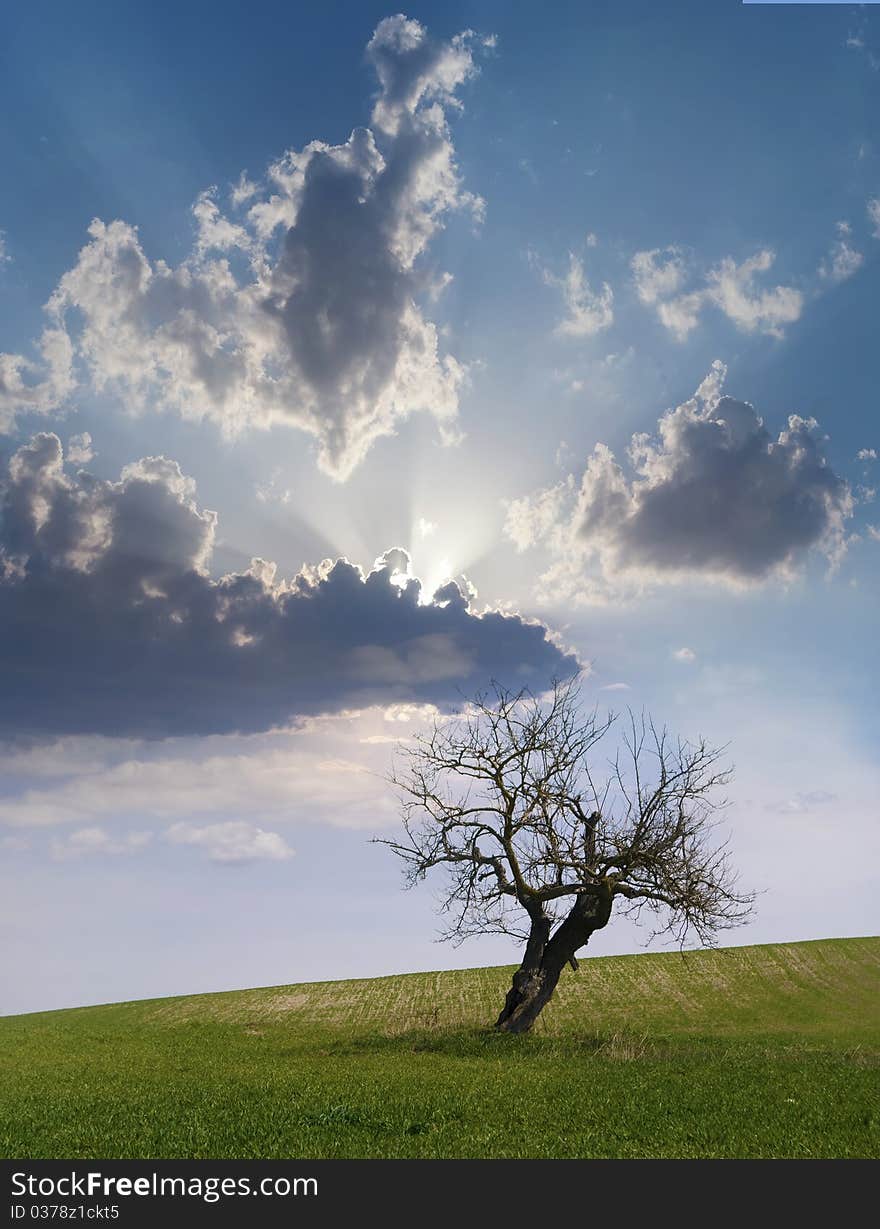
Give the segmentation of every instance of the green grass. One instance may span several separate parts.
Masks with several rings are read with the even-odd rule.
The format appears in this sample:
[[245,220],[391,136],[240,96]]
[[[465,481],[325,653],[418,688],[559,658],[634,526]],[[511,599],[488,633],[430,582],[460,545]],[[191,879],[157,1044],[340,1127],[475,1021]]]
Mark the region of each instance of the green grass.
[[241,1157],[876,1157],[880,1140],[880,938],[864,938],[729,949],[688,954],[654,954],[584,960],[577,975],[567,970],[556,997],[530,1037],[495,1035],[491,1029],[512,970],[483,969],[281,987],[103,1006],[0,1019],[0,1154],[7,1157]]

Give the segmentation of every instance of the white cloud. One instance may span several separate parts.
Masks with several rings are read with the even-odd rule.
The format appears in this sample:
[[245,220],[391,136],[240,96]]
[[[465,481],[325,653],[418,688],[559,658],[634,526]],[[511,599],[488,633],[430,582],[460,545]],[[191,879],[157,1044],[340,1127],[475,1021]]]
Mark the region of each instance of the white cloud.
[[876,460],[878,455],[877,450],[873,448],[863,448],[858,451],[857,456],[857,460],[865,462]]
[[766,804],[766,809],[782,814],[809,814],[820,808],[825,807],[840,801],[839,796],[835,793],[824,790],[814,790],[806,792],[798,792],[783,802]]
[[675,245],[664,249],[657,249],[638,251],[632,258],[630,264],[637,293],[641,302],[647,305],[653,305],[660,300],[665,300],[675,295],[684,283],[687,274],[682,250]]
[[697,655],[694,650],[688,647],[682,647],[673,651],[672,655],[675,660],[681,663],[690,664],[696,660]]
[[0,432],[7,433],[12,429],[17,413],[26,412],[46,414],[58,408],[74,388],[73,359],[73,347],[65,331],[57,327],[45,328],[36,346],[38,358],[34,360],[18,354],[0,353]]
[[702,308],[708,299],[704,292],[697,291],[666,301],[658,301],[657,306],[657,313],[661,322],[679,341],[683,341],[698,325]]
[[[200,257],[211,251],[226,251],[238,249],[248,253],[256,249],[255,239],[243,225],[234,223],[222,215],[216,200],[217,190],[215,186],[202,192],[192,207],[192,211],[197,227],[196,250]],[[242,202],[241,194],[234,189],[232,193],[232,202]]]
[[253,198],[259,191],[259,184],[249,179],[246,173],[242,171],[237,182],[230,191],[230,199],[234,208],[238,208]]
[[6,239],[4,231],[0,230],[0,264],[12,260],[6,249]]
[[860,268],[864,260],[863,254],[852,247],[848,240],[852,230],[846,222],[837,223],[838,237],[832,245],[827,258],[821,262],[818,270],[820,277],[835,284],[845,281]]
[[[429,728],[439,711],[431,705],[394,704],[305,719],[291,728],[261,735],[217,735],[200,738],[169,738],[163,742],[79,737],[27,748],[8,746],[1,757],[6,789],[0,804],[0,824],[18,832],[75,828],[57,847],[71,857],[76,852],[127,852],[145,844],[141,831],[186,824],[207,830],[245,817],[260,830],[287,829],[304,823],[371,831],[397,822],[397,805],[385,782],[393,745]],[[117,831],[121,824],[135,825],[134,837]]]
[[70,436],[66,451],[66,459],[68,463],[75,465],[82,465],[87,464],[95,458],[96,454],[92,446],[93,441],[89,431]]
[[466,210],[481,217],[484,202],[462,187],[447,117],[461,106],[456,91],[477,72],[473,54],[477,39],[470,31],[445,42],[433,41],[419,23],[397,15],[379,22],[366,51],[380,82],[370,128],[358,127],[338,146],[316,140],[275,160],[259,185],[242,175],[229,200],[238,217],[225,216],[214,187],[200,194],[192,209],[197,233],[192,253],[177,267],[147,256],[135,227],[121,220],[91,222],[89,240],[49,301],[52,328],[44,335],[42,384],[22,356],[0,356],[0,422],[19,409],[54,409],[72,390],[72,346],[92,388],[116,392],[135,411],[167,406],[190,418],[215,420],[227,434],[284,423],[306,432],[316,440],[320,468],[337,479],[346,479],[378,438],[390,434],[413,411],[431,413],[445,442],[455,441],[458,398],[466,373],[454,356],[442,353],[437,327],[423,315],[421,304],[447,280],[423,267],[429,245],[451,210]]
[[710,300],[744,332],[758,331],[775,336],[782,336],[782,326],[795,321],[800,317],[803,304],[803,294],[794,288],[782,286],[761,290],[755,289],[754,280],[757,274],[769,271],[775,260],[775,253],[765,249],[738,266],[732,258],[725,258],[708,275],[709,288],[707,292]]
[[603,283],[601,289],[595,291],[586,277],[583,263],[574,253],[569,253],[569,269],[561,278],[544,268],[542,272],[544,283],[560,290],[567,313],[557,326],[557,332],[566,336],[578,337],[591,336],[609,327],[613,322],[613,291],[607,282]]
[[266,482],[255,484],[255,495],[258,502],[265,504],[275,504],[286,505],[290,504],[293,498],[293,492],[291,488],[285,485],[281,468],[274,470]]
[[867,203],[867,213],[870,221],[873,227],[873,237],[880,239],[880,197],[871,198]]
[[866,36],[866,31],[862,28],[848,33],[844,46],[849,49],[864,55],[866,61],[870,69],[876,73],[880,68],[880,58],[869,45]]
[[661,322],[679,340],[684,340],[697,326],[705,307],[715,306],[743,332],[757,332],[777,337],[782,337],[784,326],[799,319],[805,302],[802,292],[790,286],[760,287],[755,283],[758,276],[768,272],[775,261],[775,253],[766,248],[739,264],[731,257],[726,257],[709,269],[701,286],[681,294],[677,293],[687,281],[687,267],[680,249],[671,247],[635,253],[631,263],[637,293],[642,303],[654,307]]
[[512,501],[508,504],[504,532],[520,552],[551,538],[563,517],[575,491],[575,482],[572,475],[562,482],[530,496]]
[[20,853],[27,852],[31,847],[31,843],[28,838],[16,833],[0,837],[0,849],[14,853]]
[[182,740],[172,740],[159,758],[143,743],[126,756],[105,745],[102,753],[112,761],[88,773],[46,782],[0,801],[0,821],[14,827],[47,827],[72,823],[88,824],[87,832],[95,832],[94,825],[125,817],[143,821],[173,821],[245,813],[261,821],[289,822],[317,817],[342,827],[360,827],[383,813],[381,782],[373,779],[367,766],[361,765],[357,774],[341,775],[336,767],[327,768],[326,746],[299,746],[295,734],[281,734],[244,744],[236,743],[233,736],[215,738],[203,751],[186,753]]
[[201,827],[188,823],[175,824],[167,832],[166,837],[172,844],[194,846],[204,850],[209,860],[224,863],[241,863],[259,860],[284,861],[294,856],[294,851],[280,834],[264,830],[247,821],[230,821]]
[[150,843],[153,834],[148,831],[131,832],[119,837],[113,836],[100,826],[91,826],[75,830],[66,837],[53,840],[50,845],[50,855],[55,860],[60,861],[92,855],[115,856],[132,854],[140,851]]

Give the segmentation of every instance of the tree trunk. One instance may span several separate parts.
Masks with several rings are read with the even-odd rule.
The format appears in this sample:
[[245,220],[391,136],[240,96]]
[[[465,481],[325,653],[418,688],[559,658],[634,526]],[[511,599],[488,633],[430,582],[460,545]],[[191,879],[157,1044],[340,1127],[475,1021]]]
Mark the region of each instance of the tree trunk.
[[507,994],[504,1007],[496,1022],[496,1029],[513,1033],[523,1033],[529,1030],[554,993],[565,964],[570,963],[575,967],[575,953],[586,944],[594,931],[605,926],[610,918],[612,903],[611,892],[603,886],[600,892],[579,894],[570,912],[550,938],[551,920],[542,914],[533,919],[530,935],[521,966],[514,975],[511,988]]

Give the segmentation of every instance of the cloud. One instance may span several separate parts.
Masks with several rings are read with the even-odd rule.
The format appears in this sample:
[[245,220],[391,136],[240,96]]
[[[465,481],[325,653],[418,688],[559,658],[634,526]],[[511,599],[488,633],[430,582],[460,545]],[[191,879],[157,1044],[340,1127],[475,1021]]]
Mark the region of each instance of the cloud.
[[775,260],[775,254],[767,249],[738,265],[732,258],[725,258],[708,274],[707,298],[744,332],[757,331],[778,337],[782,336],[782,326],[800,319],[803,303],[803,294],[794,288],[782,286],[759,290],[754,287],[755,275],[768,271]]
[[107,856],[129,855],[140,851],[148,845],[152,839],[152,833],[145,831],[131,832],[121,837],[114,837],[102,827],[93,826],[76,830],[66,837],[53,840],[50,846],[50,855],[57,862],[97,854]]
[[252,735],[186,736],[157,741],[94,736],[70,736],[50,742],[0,744],[4,785],[0,806],[0,824],[19,830],[129,826],[154,829],[185,821],[199,825],[223,823],[246,816],[249,822],[270,830],[306,823],[362,830],[398,822],[397,804],[384,783],[394,745],[428,729],[440,714],[435,706],[393,704],[300,719],[290,728]]
[[861,448],[857,454],[857,460],[864,462],[874,461],[877,460],[878,454],[876,449],[872,448]]
[[567,510],[575,491],[575,478],[570,475],[563,481],[551,487],[524,498],[512,501],[508,504],[504,532],[520,552],[553,538],[560,524],[567,515]]
[[36,345],[37,359],[30,359],[20,354],[0,353],[0,432],[8,433],[14,425],[17,414],[24,411],[45,415],[56,409],[74,389],[73,360],[73,346],[66,332],[57,326],[45,329]]
[[12,260],[6,249],[6,237],[4,231],[0,230],[0,264],[1,264]]
[[27,852],[31,848],[29,839],[18,834],[11,834],[0,838],[0,849],[8,852],[17,853]]
[[294,856],[294,851],[279,833],[266,831],[247,821],[231,821],[201,827],[188,823],[174,824],[166,834],[168,840],[174,844],[193,846],[203,849],[210,860],[223,863],[240,863],[258,860],[281,861],[287,860]]
[[654,305],[660,300],[671,298],[679,291],[687,276],[684,258],[681,249],[675,245],[664,249],[654,249],[637,252],[631,259],[630,265],[636,290],[640,301],[646,305]]
[[682,647],[673,651],[672,655],[675,661],[685,664],[692,664],[696,659],[697,655],[694,650],[688,647]]
[[[237,249],[249,253],[257,250],[256,242],[245,226],[234,223],[222,215],[216,200],[217,188],[215,186],[200,193],[192,207],[192,212],[197,228],[196,252],[200,257],[204,257],[210,252],[230,251]],[[243,198],[234,188],[230,194],[233,202],[241,203]]]
[[862,27],[854,31],[849,32],[844,43],[845,47],[858,53],[863,53],[866,61],[871,70],[875,72],[880,70],[880,58],[869,45],[866,34],[866,30]]
[[816,422],[793,415],[775,439],[751,405],[721,394],[726,369],[717,361],[693,398],[661,417],[656,436],[633,435],[628,452],[633,476],[628,477],[607,446],[597,445],[579,482],[573,476],[556,486],[511,503],[504,531],[520,550],[539,545],[550,555],[551,567],[542,580],[545,593],[595,599],[614,591],[699,579],[739,586],[796,575],[811,550],[820,551],[834,564],[846,549],[845,523],[854,508],[850,488],[828,465]]
[[804,295],[793,287],[779,285],[768,289],[756,286],[756,278],[770,269],[775,261],[775,253],[767,248],[738,264],[732,257],[726,257],[709,269],[701,286],[681,294],[677,293],[687,282],[688,270],[681,248],[673,247],[636,252],[630,263],[637,295],[642,303],[654,307],[661,322],[679,340],[684,340],[697,326],[705,307],[715,306],[742,331],[747,333],[758,332],[777,337],[783,336],[783,326],[798,320],[803,309]]
[[275,468],[266,482],[257,483],[254,489],[257,501],[263,504],[274,504],[287,505],[292,502],[294,495],[293,490],[285,484],[282,468]]
[[[0,359],[0,410],[54,408],[70,393],[71,346],[90,387],[116,394],[131,409],[170,408],[189,418],[215,420],[227,434],[281,423],[303,430],[316,439],[319,466],[340,481],[352,472],[374,443],[416,410],[433,414],[447,443],[457,437],[455,423],[465,371],[452,355],[441,353],[438,331],[420,306],[448,281],[425,264],[430,243],[450,212],[463,209],[481,217],[484,202],[462,188],[447,115],[461,106],[456,91],[478,71],[473,54],[480,41],[469,31],[442,43],[431,39],[422,25],[399,15],[380,21],[367,47],[367,59],[380,81],[370,127],[358,127],[338,146],[316,140],[275,160],[259,184],[242,176],[229,198],[233,216],[225,216],[215,187],[200,194],[192,208],[197,237],[190,255],[178,266],[148,258],[135,227],[124,221],[94,221],[76,263],[61,279],[48,305],[56,364],[41,386],[31,387],[21,355]],[[67,378],[61,370],[61,343],[67,344]]]
[[84,432],[80,434],[73,434],[69,439],[66,452],[66,459],[70,464],[79,465],[88,464],[97,455],[92,447],[92,438],[89,432]]
[[[164,840],[172,844],[196,847],[204,852],[209,860],[224,863],[241,863],[258,860],[283,861],[294,857],[294,851],[279,833],[264,830],[249,821],[228,821],[201,826],[186,821],[173,824],[164,832]],[[65,837],[53,838],[49,845],[50,858],[58,862],[92,856],[125,856],[140,852],[150,844],[154,835],[151,831],[137,831],[116,837],[99,825],[75,830]]]
[[547,269],[542,269],[542,276],[545,284],[560,290],[567,313],[557,326],[557,332],[565,336],[578,337],[591,336],[609,327],[613,322],[613,291],[606,281],[599,290],[594,290],[586,276],[583,263],[574,253],[570,253],[567,273],[560,278]]
[[208,573],[217,522],[216,514],[198,507],[194,483],[167,457],[147,457],[125,467],[116,482],[66,472],[60,439],[42,432],[10,457],[0,512],[0,668],[4,677],[0,737],[89,733],[141,737],[265,730],[304,715],[379,702],[416,701],[450,705],[492,677],[521,685],[572,672],[578,663],[555,644],[544,625],[494,611],[473,612],[466,587],[450,581],[431,597],[409,575],[409,556],[399,548],[385,553],[368,574],[343,558],[307,567],[287,582],[277,578],[275,565],[256,557],[247,570],[213,579]]
[[869,220],[874,228],[872,233],[874,238],[880,238],[880,197],[870,198],[867,204],[867,212]]
[[824,790],[814,790],[807,792],[798,792],[784,802],[766,804],[766,809],[782,814],[809,814],[820,808],[841,801],[838,794]]
[[837,223],[838,238],[833,243],[828,256],[820,265],[818,270],[820,277],[835,284],[845,281],[860,268],[864,260],[863,254],[852,247],[848,241],[851,231],[849,224],[844,222]]

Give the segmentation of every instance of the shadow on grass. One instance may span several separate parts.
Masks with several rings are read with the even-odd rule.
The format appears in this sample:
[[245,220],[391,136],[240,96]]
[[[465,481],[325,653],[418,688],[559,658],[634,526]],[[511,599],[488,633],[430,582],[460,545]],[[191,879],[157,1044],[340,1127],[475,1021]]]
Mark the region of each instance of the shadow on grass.
[[323,1053],[335,1055],[407,1055],[422,1053],[462,1059],[502,1057],[526,1060],[552,1056],[581,1057],[599,1056],[622,1061],[658,1057],[669,1047],[665,1039],[652,1038],[647,1034],[620,1032],[587,1032],[560,1037],[533,1033],[516,1036],[489,1028],[442,1029],[411,1029],[396,1033],[388,1032],[357,1036],[322,1047]]
[[801,1061],[812,1059],[862,1067],[876,1067],[880,1062],[880,1054],[875,1047],[831,1047],[808,1040],[792,1041],[790,1037],[769,1035],[731,1043],[730,1038],[701,1035],[674,1036],[627,1030],[588,1030],[560,1035],[533,1033],[517,1036],[486,1029],[450,1027],[355,1035],[346,1039],[327,1038],[317,1052],[326,1057],[406,1057],[422,1055],[464,1060],[500,1059],[527,1063],[560,1058],[575,1062],[594,1059],[617,1063],[636,1062],[667,1063],[700,1061],[742,1061],[750,1058]]

